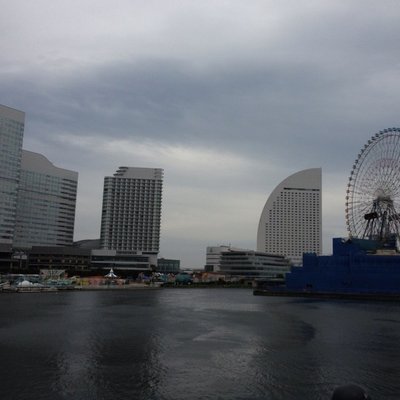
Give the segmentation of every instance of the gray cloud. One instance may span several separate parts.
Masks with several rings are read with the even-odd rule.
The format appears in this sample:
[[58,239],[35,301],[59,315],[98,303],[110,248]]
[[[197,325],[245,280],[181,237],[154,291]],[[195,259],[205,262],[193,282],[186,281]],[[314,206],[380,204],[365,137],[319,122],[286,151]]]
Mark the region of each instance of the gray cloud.
[[[329,199],[343,199],[348,174],[358,151],[373,133],[383,128],[400,125],[398,114],[400,75],[398,53],[400,28],[397,22],[400,12],[396,1],[388,1],[378,7],[373,1],[325,2],[269,1],[239,2],[167,2],[122,2],[111,8],[107,2],[84,2],[78,14],[67,2],[51,3],[43,0],[30,7],[18,1],[6,5],[0,17],[0,43],[5,58],[0,68],[0,103],[27,111],[25,147],[45,154],[57,165],[78,170],[80,178],[77,236],[98,236],[99,212],[103,176],[112,174],[117,166],[123,164],[165,167],[167,184],[184,197],[178,200],[170,190],[164,202],[164,255],[179,257],[181,249],[176,244],[180,237],[193,250],[200,241],[198,235],[220,242],[236,241],[227,237],[236,227],[228,218],[235,209],[217,202],[217,197],[241,199],[242,192],[250,193],[248,208],[232,203],[240,212],[241,233],[236,244],[248,246],[254,240],[259,213],[267,196],[282,179],[299,169],[322,166],[329,206],[324,213],[324,232],[343,234],[345,225],[336,222],[344,207],[341,203],[334,208]],[[222,228],[215,237],[209,237],[207,228],[195,225],[204,216],[189,205],[198,205],[196,188],[215,198],[202,210],[213,220],[218,219]],[[200,245],[191,257],[184,256],[184,263],[202,264],[205,250]],[[181,237],[168,216],[176,218],[180,209],[185,220],[194,222],[181,227]],[[130,152],[122,152],[108,147],[107,143],[123,144]],[[20,24],[15,28],[12,21],[18,13]]]

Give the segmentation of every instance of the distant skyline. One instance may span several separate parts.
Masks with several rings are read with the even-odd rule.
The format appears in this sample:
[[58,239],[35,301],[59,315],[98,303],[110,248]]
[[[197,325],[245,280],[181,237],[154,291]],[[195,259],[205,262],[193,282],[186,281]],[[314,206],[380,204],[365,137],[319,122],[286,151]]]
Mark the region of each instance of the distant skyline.
[[400,76],[398,53],[400,8],[397,1],[385,1],[381,4],[367,0],[339,2],[334,0],[297,2],[293,0],[273,1],[148,1],[122,0],[116,3],[101,0],[80,2],[39,0],[32,3],[17,0],[3,3],[0,17],[2,60],[0,67],[0,103],[26,112],[24,149],[43,154],[58,167],[79,171],[75,240],[100,237],[103,178],[120,166],[163,168],[165,173],[163,195],[160,257],[182,259],[181,267],[202,267],[206,262],[206,246],[232,243],[235,247],[255,249],[258,223],[265,201],[278,183],[298,170],[322,167],[322,211],[323,253],[331,253],[331,237],[346,236],[344,209],[347,180],[357,154],[371,136],[382,129],[399,126]]

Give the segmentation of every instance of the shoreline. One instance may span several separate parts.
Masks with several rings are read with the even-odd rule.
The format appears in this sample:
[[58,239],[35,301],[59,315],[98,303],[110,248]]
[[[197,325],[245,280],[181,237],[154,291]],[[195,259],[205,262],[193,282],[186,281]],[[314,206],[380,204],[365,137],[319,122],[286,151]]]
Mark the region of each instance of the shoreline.
[[92,286],[79,286],[79,285],[69,289],[58,289],[58,291],[97,291],[118,290],[140,290],[153,289],[157,289],[161,288],[158,286],[154,286],[143,284],[136,284],[134,285],[128,285],[120,286],[116,285]]
[[78,285],[67,287],[35,287],[19,288],[17,287],[1,288],[0,293],[44,293],[67,292],[75,291],[79,292],[88,291],[121,291],[144,290],[173,289],[244,289],[251,290],[255,289],[249,286],[231,285],[194,284],[190,285],[173,285],[169,284],[165,285],[154,285],[135,283],[137,284],[123,285],[107,285],[101,286],[91,285],[84,285],[82,286]]
[[285,291],[273,291],[269,290],[255,289],[252,294],[256,296],[281,297],[294,297],[303,298],[322,299],[357,300],[387,301],[396,302],[400,302],[400,294],[366,293],[356,293],[314,292],[307,292]]

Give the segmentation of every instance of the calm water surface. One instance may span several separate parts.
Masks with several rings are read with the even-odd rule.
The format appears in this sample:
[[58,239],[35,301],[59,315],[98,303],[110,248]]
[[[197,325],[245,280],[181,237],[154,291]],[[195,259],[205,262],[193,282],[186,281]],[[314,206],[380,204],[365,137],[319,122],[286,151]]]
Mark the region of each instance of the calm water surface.
[[251,289],[164,289],[156,290],[14,294],[0,294],[0,399],[161,399],[169,400],[198,399],[242,400],[249,399],[329,399],[333,388],[343,383],[356,383],[366,387],[374,399],[400,399],[400,305],[388,303],[333,301],[259,297],[253,296]]

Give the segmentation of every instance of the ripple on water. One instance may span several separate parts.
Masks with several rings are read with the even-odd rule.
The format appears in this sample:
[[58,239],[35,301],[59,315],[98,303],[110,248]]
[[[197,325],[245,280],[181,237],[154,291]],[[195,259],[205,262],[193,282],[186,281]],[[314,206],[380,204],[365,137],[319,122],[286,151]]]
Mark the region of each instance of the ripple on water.
[[192,400],[203,399],[237,400],[242,399],[279,400],[328,398],[333,387],[350,381],[367,387],[373,398],[395,399],[400,389],[398,378],[400,351],[400,333],[398,329],[398,307],[364,306],[355,303],[307,302],[257,297],[245,290],[181,290],[142,291],[138,293],[65,293],[55,296],[0,296],[0,365],[2,373],[2,399],[86,399]]

